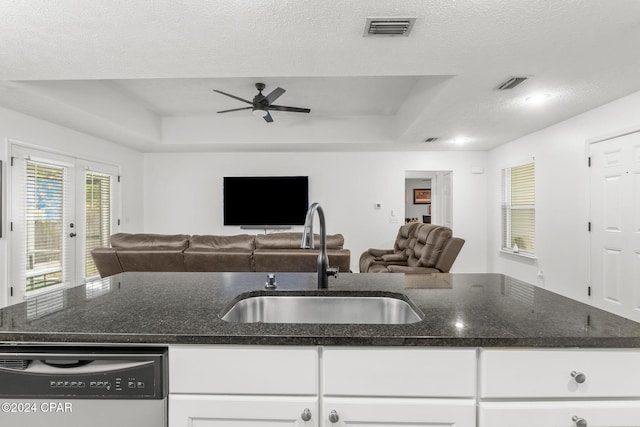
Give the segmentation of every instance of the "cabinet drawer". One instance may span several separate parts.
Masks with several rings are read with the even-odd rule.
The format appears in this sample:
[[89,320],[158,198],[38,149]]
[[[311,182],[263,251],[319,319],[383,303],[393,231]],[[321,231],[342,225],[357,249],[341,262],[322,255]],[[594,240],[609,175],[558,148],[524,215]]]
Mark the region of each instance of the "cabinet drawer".
[[[411,398],[394,398],[390,399],[373,397],[357,398],[339,397],[341,398],[331,397],[323,399],[322,406],[323,410],[321,417],[325,427],[351,426],[364,427],[416,427],[420,426],[441,427],[476,427],[476,406],[475,399],[433,399]],[[326,423],[333,411],[339,418],[338,423]]]
[[388,348],[325,348],[323,352],[322,377],[324,395],[331,396],[416,397],[475,397],[476,363],[476,353],[474,349],[424,349],[412,347],[408,349]]
[[304,348],[233,346],[169,346],[169,367],[170,393],[252,394],[271,395],[277,394],[294,395],[316,395],[318,387],[317,380],[318,357],[316,348]]
[[621,402],[605,401],[563,401],[561,402],[552,402],[480,403],[478,415],[478,427],[576,427],[578,419],[583,419],[588,427],[638,427],[640,418],[640,402],[626,401]]
[[[590,397],[640,397],[640,350],[577,350],[528,349],[526,350],[483,350],[480,355],[480,393],[482,398],[535,398],[554,397],[567,398]],[[583,378],[573,377],[571,373],[584,374]]]
[[[309,396],[220,396],[179,394],[181,395],[169,395],[169,418],[168,425],[172,427],[241,427],[245,426],[315,427],[319,426],[318,398]],[[302,414],[307,409],[311,419],[305,422],[302,418]]]

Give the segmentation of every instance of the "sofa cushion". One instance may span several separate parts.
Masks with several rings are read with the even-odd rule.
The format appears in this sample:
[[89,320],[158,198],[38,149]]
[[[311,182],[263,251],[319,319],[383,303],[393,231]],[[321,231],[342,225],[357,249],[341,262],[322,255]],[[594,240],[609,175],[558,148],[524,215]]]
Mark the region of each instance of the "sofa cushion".
[[[254,267],[256,272],[275,272],[279,271],[294,272],[316,272],[319,250],[315,249],[256,249],[254,252]],[[350,272],[350,252],[347,248],[338,250],[328,250],[327,253],[330,267],[338,267],[340,272]]]
[[150,251],[154,250],[169,251],[176,251],[180,252],[186,249],[189,244],[189,235],[180,234],[176,235],[150,234],[140,234],[116,233],[111,236],[111,247],[120,250],[139,250]]
[[184,258],[186,271],[193,272],[248,272],[253,271],[253,261],[252,252],[241,249],[224,249],[202,248],[187,248],[184,253]]
[[[286,233],[277,233],[257,235],[255,239],[255,245],[256,249],[301,249],[302,233],[298,232],[288,232]],[[342,234],[336,234],[334,235],[327,235],[327,249],[343,249],[344,242],[344,238]],[[318,234],[314,234],[314,244],[315,248],[318,248],[320,244],[320,238]]]
[[247,234],[240,235],[225,236],[211,235],[195,235],[191,237],[189,244],[189,249],[228,249],[251,252],[254,248],[255,237]]
[[423,267],[434,268],[443,249],[446,243],[452,236],[452,232],[450,228],[431,224],[424,224],[417,230],[416,241],[408,260],[408,265],[412,267]]
[[394,243],[394,253],[401,253],[405,255],[405,257],[408,256],[407,250],[410,246],[412,242],[412,238],[414,237],[416,229],[421,223],[413,222],[415,223],[408,223],[400,227]]
[[156,249],[150,250],[132,250],[127,249],[123,250],[117,250],[117,255],[123,270],[124,271],[145,271],[168,272],[181,272],[185,271],[184,257],[182,251],[168,250],[170,251]]

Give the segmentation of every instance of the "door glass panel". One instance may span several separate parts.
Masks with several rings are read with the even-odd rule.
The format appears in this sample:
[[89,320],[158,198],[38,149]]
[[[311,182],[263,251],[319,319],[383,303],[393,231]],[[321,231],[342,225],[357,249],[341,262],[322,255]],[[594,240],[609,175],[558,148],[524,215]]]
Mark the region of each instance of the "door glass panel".
[[63,216],[64,196],[63,192],[64,174],[64,168],[30,161],[26,161],[26,168],[26,267],[26,290],[30,291],[62,283],[63,257]]
[[90,252],[95,248],[100,247],[108,247],[111,233],[111,178],[109,175],[92,172],[85,172],[85,184],[86,192],[85,203],[86,207],[85,212],[86,229],[85,246],[85,270],[84,275],[85,279],[92,278],[98,276],[98,272]]

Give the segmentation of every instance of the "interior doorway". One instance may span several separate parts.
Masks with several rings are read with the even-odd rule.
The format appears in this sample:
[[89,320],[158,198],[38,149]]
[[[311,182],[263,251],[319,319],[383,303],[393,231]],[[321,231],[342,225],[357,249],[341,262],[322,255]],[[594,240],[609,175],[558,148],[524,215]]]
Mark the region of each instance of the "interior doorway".
[[452,171],[405,171],[405,222],[414,222],[429,223],[446,226],[452,229]]

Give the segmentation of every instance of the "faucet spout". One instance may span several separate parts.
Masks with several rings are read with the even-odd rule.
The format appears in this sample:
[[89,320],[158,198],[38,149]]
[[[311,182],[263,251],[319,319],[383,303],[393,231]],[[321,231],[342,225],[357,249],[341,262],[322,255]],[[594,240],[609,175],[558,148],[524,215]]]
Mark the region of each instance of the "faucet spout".
[[318,289],[328,289],[328,276],[337,277],[338,269],[329,267],[327,251],[326,236],[326,226],[324,213],[322,207],[317,203],[313,203],[307,212],[305,220],[304,229],[302,237],[301,248],[306,249],[314,248],[313,223],[314,215],[317,211],[320,225],[320,252],[317,261],[318,285]]

